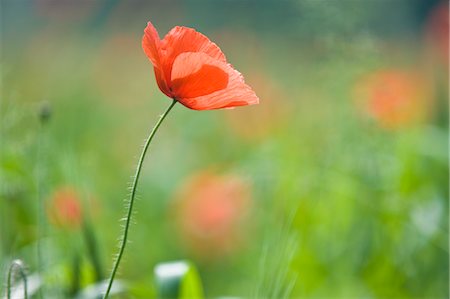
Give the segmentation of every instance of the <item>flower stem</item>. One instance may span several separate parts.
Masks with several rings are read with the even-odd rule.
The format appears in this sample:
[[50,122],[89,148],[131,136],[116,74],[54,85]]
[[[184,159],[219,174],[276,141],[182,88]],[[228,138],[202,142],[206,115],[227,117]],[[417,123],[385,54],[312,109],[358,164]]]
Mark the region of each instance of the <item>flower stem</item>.
[[16,272],[14,271],[17,270],[23,282],[24,295],[24,299],[28,299],[28,294],[27,277],[25,273],[24,266],[21,260],[14,260],[10,266],[9,268],[7,280],[7,299],[11,299],[12,278]]
[[108,298],[113,282],[126,246],[127,242],[129,227],[131,222],[132,212],[136,191],[137,185],[145,156],[151,142],[160,125],[173,107],[177,102],[174,98],[172,103],[162,115],[153,128],[148,137],[146,141],[138,163],[133,183],[128,205],[125,225],[121,242],[120,248],[116,259],[113,268],[109,281],[108,286],[103,298],[104,299]]

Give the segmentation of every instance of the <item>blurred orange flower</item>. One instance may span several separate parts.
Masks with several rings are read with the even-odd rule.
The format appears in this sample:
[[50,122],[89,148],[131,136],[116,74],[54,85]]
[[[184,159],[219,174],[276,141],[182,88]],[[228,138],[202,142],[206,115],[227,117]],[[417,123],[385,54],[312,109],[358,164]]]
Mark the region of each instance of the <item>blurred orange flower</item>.
[[259,103],[259,99],[251,88],[245,83],[242,75],[227,62],[225,56],[217,45],[210,41],[207,37],[191,28],[176,26],[161,40],[154,26],[149,21],[142,40],[142,47],[154,67],[155,76],[160,90],[169,97],[178,101],[188,108],[196,110],[205,110],[235,107]]
[[251,194],[249,186],[241,177],[233,175],[218,175],[211,172],[203,172],[189,179],[179,192],[175,205],[175,209],[177,228],[186,245],[196,254],[202,257],[214,258],[231,252],[238,247],[241,234],[245,231],[242,226],[247,215],[251,204]]
[[431,102],[430,90],[426,82],[425,78],[417,73],[394,69],[383,69],[364,76],[357,82],[355,89],[355,97],[357,102],[362,108],[364,112],[376,120],[382,126],[386,128],[394,128],[414,123],[422,119],[428,112],[430,100]]
[[80,227],[83,221],[83,215],[81,202],[79,197],[75,190],[69,187],[64,187],[59,189],[52,195],[51,199],[47,208],[48,215],[50,222],[59,227],[63,228],[76,229]]

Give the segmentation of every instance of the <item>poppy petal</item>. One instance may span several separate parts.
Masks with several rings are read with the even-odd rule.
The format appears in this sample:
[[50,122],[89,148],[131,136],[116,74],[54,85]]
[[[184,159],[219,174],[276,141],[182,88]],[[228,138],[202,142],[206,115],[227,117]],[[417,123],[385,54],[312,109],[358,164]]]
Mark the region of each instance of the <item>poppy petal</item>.
[[200,52],[205,53],[213,58],[226,62],[226,59],[224,54],[221,50],[215,43],[211,41],[204,35],[196,31],[195,29],[181,26],[177,26],[170,30],[161,42],[163,50],[164,49],[170,52],[167,55],[172,56],[173,60],[180,54],[186,52]]
[[174,62],[172,70],[172,76],[171,86],[173,94],[177,98],[193,98],[210,94],[219,90],[226,88],[228,84],[228,73],[221,68],[223,63],[211,57],[204,53],[194,53],[190,52],[180,54]]
[[[172,72],[173,81],[177,80],[181,80],[193,74],[203,72],[206,74],[206,71],[200,71],[203,65],[208,65],[217,68],[224,72],[228,75],[228,79],[226,87],[207,94],[192,97],[188,97],[195,93],[202,94],[198,88],[206,86],[210,84],[216,87],[223,83],[220,78],[219,72],[211,71],[217,77],[208,77],[199,74],[197,79],[190,79],[185,81],[186,85],[183,90],[188,90],[185,94],[181,93],[176,95],[178,100],[188,108],[196,110],[205,110],[225,108],[230,108],[247,105],[256,104],[260,101],[254,92],[244,81],[242,75],[229,64],[225,62],[209,57],[202,53],[185,53],[175,60]],[[198,82],[200,78],[205,81]]]
[[161,42],[158,33],[155,28],[152,24],[151,22],[148,22],[147,26],[144,31],[144,35],[142,39],[142,47],[145,53],[155,67],[160,67],[160,46]]
[[170,30],[161,42],[161,48],[164,53],[163,69],[166,76],[166,80],[170,81],[170,76],[173,64],[178,55],[185,52],[199,52],[204,53],[211,57],[221,61],[226,62],[225,56],[218,46],[210,40],[204,35],[191,28],[177,26]]
[[160,47],[161,43],[159,36],[157,31],[151,22],[148,22],[147,26],[144,31],[144,35],[142,39],[142,47],[145,53],[154,66],[154,70],[155,76],[158,86],[163,93],[170,97],[171,97],[170,91],[167,85],[166,78],[162,68],[161,61]]
[[155,79],[156,77],[157,84],[160,90],[169,97],[172,98],[173,98],[173,96],[169,89],[165,80],[164,75],[160,69],[156,67],[154,67]]

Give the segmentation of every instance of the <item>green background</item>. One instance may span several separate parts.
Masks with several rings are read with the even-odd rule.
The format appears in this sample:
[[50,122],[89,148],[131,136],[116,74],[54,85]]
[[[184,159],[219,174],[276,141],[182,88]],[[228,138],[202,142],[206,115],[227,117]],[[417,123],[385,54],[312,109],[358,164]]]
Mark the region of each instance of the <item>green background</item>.
[[[11,260],[20,257],[28,266],[29,274],[37,271],[36,248],[38,240],[43,248],[47,292],[56,298],[70,294],[76,275],[81,289],[95,282],[95,274],[81,230],[63,230],[46,222],[45,237],[38,231],[39,200],[46,202],[60,186],[72,186],[80,195],[87,222],[95,236],[103,277],[112,267],[128,185],[144,140],[155,121],[171,102],[157,89],[151,65],[140,47],[145,23],[151,20],[162,36],[175,25],[192,26],[218,44],[260,98],[260,105],[217,111],[192,111],[178,104],[163,124],[152,145],[142,173],[134,222],[119,276],[131,289],[123,298],[147,298],[155,296],[153,268],[159,262],[188,259],[198,266],[206,297],[231,296],[269,298],[449,298],[448,247],[448,62],[438,58],[428,35],[431,13],[440,1],[373,0],[223,1],[14,1],[1,0],[1,68],[0,263],[4,282],[6,269]],[[193,251],[176,229],[172,203],[189,177],[206,169],[240,177],[250,185],[252,205],[239,229],[242,239],[233,251],[208,257]],[[388,129],[358,109],[353,92],[361,77],[381,69],[415,70],[426,79],[433,92],[428,93],[429,113],[419,121]],[[51,108],[51,118],[43,125],[38,116],[44,102]]]

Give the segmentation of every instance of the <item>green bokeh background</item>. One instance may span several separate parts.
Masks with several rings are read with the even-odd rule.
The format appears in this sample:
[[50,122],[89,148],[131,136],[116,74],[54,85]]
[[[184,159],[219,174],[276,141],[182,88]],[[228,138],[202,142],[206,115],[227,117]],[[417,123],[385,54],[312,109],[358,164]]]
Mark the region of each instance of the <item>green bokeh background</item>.
[[[448,65],[428,52],[427,26],[431,13],[440,1],[374,0],[224,1],[11,1],[1,0],[1,68],[0,263],[4,282],[6,268],[12,259],[21,258],[28,266],[29,274],[36,271],[36,243],[43,243],[48,292],[57,298],[67,293],[72,281],[74,260],[81,264],[80,287],[94,283],[93,269],[80,231],[65,231],[47,224],[46,235],[41,237],[37,228],[40,198],[45,201],[61,186],[73,186],[80,195],[86,209],[86,219],[95,234],[103,272],[109,271],[115,253],[128,185],[144,139],[154,123],[170,102],[157,88],[151,66],[141,49],[141,37],[147,21],[151,20],[162,36],[175,25],[194,27],[216,42],[260,97],[261,105],[228,110],[198,112],[177,105],[166,120],[151,147],[141,178],[134,224],[119,276],[131,288],[126,298],[154,298],[153,267],[159,262],[189,258],[199,269],[207,297],[231,296],[273,298],[449,298],[448,181]],[[233,173],[250,182],[253,204],[246,223],[241,229],[245,239],[233,253],[206,259],[193,253],[178,235],[174,225],[172,201],[186,180],[194,174],[212,168],[221,173]],[[428,79],[433,89],[429,99],[433,104],[425,120],[395,128],[386,128],[359,110],[352,93],[360,77],[380,69],[415,69]],[[38,116],[44,102],[51,108],[51,118],[43,125]]]

